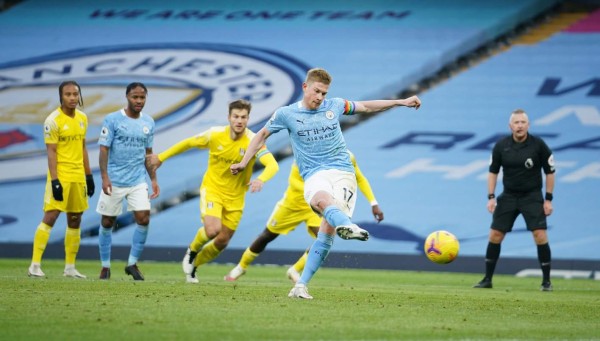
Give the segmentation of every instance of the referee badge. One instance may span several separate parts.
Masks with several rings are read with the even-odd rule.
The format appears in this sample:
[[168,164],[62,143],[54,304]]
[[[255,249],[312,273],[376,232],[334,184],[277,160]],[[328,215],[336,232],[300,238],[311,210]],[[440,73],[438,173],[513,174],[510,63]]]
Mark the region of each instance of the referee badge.
[[528,158],[525,162],[525,166],[527,169],[531,169],[534,165],[533,160],[530,158]]

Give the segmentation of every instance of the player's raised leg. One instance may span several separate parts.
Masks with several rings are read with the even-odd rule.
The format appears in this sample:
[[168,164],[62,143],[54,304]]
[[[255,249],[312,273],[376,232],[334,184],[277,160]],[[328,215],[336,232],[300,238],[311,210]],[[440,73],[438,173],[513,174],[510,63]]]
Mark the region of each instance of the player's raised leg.
[[305,184],[305,198],[312,208],[321,213],[324,219],[332,226],[339,237],[343,239],[354,239],[364,241],[368,240],[369,236],[369,232],[352,223],[351,218],[356,200],[356,178],[354,174],[346,172],[333,170],[327,170],[318,172],[310,177]]

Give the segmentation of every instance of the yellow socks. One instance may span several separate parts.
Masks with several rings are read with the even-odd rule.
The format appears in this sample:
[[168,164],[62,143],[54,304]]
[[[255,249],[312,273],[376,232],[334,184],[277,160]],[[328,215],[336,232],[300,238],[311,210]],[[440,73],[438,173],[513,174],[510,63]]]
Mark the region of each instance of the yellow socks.
[[217,249],[216,245],[215,247],[213,240],[212,242],[207,243],[197,255],[194,261],[194,266],[197,267],[201,265],[209,262],[216,258],[221,252],[222,250]]
[[305,252],[298,260],[293,266],[293,267],[297,272],[302,273],[306,263],[308,252],[309,251],[305,251]]
[[35,233],[34,238],[33,248],[32,263],[40,264],[41,262],[42,256],[44,252],[47,245],[52,227],[42,222],[38,226]]
[[[33,248],[32,263],[39,264],[41,263],[42,256],[48,243],[52,227],[42,222],[38,226],[34,238]],[[64,242],[65,248],[65,263],[68,265],[73,265],[80,246],[80,228],[67,228]]]
[[197,232],[197,233],[189,247],[191,251],[198,252],[203,245],[208,242],[209,238],[208,238],[204,227],[200,227]]
[[250,248],[247,248],[244,252],[240,260],[239,264],[242,269],[246,270],[249,265],[258,257],[259,253],[255,253],[250,250]]
[[79,250],[81,237],[80,236],[80,228],[71,228],[67,227],[64,243],[65,249],[65,265],[74,265],[75,263],[76,256]]

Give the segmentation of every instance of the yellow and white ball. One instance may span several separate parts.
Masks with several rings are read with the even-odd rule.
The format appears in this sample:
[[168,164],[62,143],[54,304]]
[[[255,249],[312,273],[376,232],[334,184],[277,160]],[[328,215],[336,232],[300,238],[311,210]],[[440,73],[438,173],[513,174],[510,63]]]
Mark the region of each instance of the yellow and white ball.
[[424,250],[428,259],[435,263],[442,264],[447,264],[453,261],[458,255],[460,247],[458,239],[450,232],[443,230],[439,230],[431,233],[427,238],[424,245]]

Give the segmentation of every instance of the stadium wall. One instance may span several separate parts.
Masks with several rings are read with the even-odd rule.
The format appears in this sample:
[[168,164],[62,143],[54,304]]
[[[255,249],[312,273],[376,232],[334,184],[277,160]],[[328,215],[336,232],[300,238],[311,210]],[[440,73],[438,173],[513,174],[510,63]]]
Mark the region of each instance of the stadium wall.
[[[123,90],[127,82],[140,79],[151,86],[147,112],[155,114],[161,132],[155,139],[157,152],[184,136],[189,136],[214,124],[224,124],[225,103],[237,96],[253,100],[252,128],[257,129],[276,107],[297,100],[303,74],[308,67],[324,66],[335,75],[331,95],[360,100],[393,96],[463,55],[493,40],[555,5],[555,1],[492,1],[483,3],[465,0],[451,3],[398,1],[342,2],[352,10],[339,11],[340,3],[291,5],[268,1],[253,2],[251,10],[242,2],[228,1],[212,4],[209,12],[197,2],[174,1],[167,10],[162,2],[147,1],[143,6],[113,1],[71,7],[68,2],[26,1],[0,14],[0,29],[7,33],[0,38],[1,113],[0,132],[7,143],[0,151],[0,191],[12,194],[0,196],[0,249],[27,255],[39,217],[46,168],[41,122],[56,104],[56,83],[68,76],[82,80],[85,98],[94,99],[85,108],[91,119],[90,141],[91,160],[98,160],[93,141],[106,110],[124,105]],[[597,241],[598,208],[592,194],[598,192],[596,136],[598,111],[595,75],[599,34],[589,30],[564,31],[546,42],[511,49],[421,94],[425,106],[417,113],[395,110],[346,130],[347,141],[372,184],[387,217],[383,224],[374,225],[365,201],[359,201],[355,219],[371,229],[374,238],[365,245],[337,242],[334,248],[341,255],[372,255],[378,257],[419,259],[423,239],[433,229],[449,229],[461,238],[461,259],[482,259],[490,217],[481,203],[485,195],[485,166],[493,139],[506,132],[506,115],[517,106],[524,106],[532,116],[532,131],[548,137],[561,163],[550,236],[556,261],[580,261],[587,267],[599,258],[589,250]],[[195,200],[191,200],[153,216],[148,250],[184,248],[200,223]],[[225,255],[242,251],[262,228],[271,208],[285,188],[289,160],[282,160],[281,172],[258,196],[249,195],[243,223]],[[164,200],[170,200],[198,186],[205,164],[203,152],[192,152],[166,163],[159,174]],[[259,73],[267,75],[254,84],[234,83],[224,86],[205,77],[194,77],[175,70],[198,56],[218,64],[222,59],[240,66],[246,74]],[[520,223],[503,246],[503,257],[531,261],[536,258],[531,238]],[[300,252],[311,240],[301,231],[270,244],[274,257]],[[98,195],[93,196],[82,226],[85,236],[98,225],[99,218],[93,211]],[[113,238],[118,249],[130,243],[130,227],[126,226]],[[59,221],[50,241],[59,246],[64,236],[64,219]],[[56,24],[55,10],[74,19],[68,25]],[[269,141],[273,150],[285,147],[285,135]],[[97,240],[93,237],[84,239],[84,249],[93,250]],[[181,59],[168,68],[159,66],[174,57]],[[73,24],[79,28],[75,37],[68,35]],[[132,40],[126,32],[143,32]],[[197,69],[191,75],[207,75]]]

